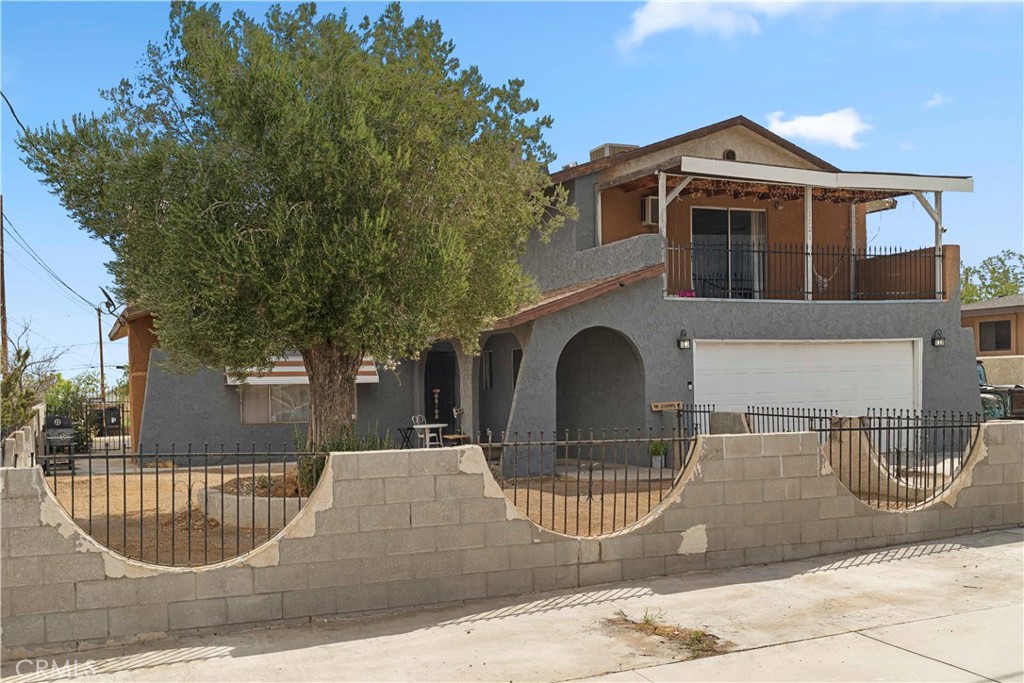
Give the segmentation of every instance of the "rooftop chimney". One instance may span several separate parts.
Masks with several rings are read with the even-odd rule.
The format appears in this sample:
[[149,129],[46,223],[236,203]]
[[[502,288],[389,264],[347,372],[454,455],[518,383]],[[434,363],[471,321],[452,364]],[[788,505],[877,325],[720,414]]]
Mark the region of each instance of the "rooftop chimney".
[[606,143],[590,150],[590,161],[592,161],[611,156],[635,149],[639,147],[638,145],[615,143]]

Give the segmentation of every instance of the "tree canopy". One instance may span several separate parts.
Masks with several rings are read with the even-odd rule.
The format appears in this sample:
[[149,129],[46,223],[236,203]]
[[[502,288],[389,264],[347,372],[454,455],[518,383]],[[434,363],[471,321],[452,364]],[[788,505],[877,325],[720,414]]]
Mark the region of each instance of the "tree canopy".
[[1005,250],[998,254],[986,258],[977,266],[963,266],[961,272],[961,300],[964,304],[977,302],[1018,293],[1024,291],[1024,253]]
[[554,158],[542,135],[552,122],[524,92],[521,79],[491,87],[475,67],[462,68],[438,23],[419,18],[407,23],[397,2],[377,17],[350,26],[346,13],[319,15],[313,3],[286,11],[275,5],[260,22],[239,11],[222,21],[220,6],[174,3],[165,42],[149,46],[136,77],[102,93],[110,108],[31,131],[18,140],[26,160],[83,228],[113,249],[111,269],[120,299],[153,312],[160,345],[177,367],[259,368],[292,349],[302,352],[311,381],[311,445],[328,438],[349,420],[353,375],[364,353],[384,360],[415,356],[435,338],[455,338],[475,349],[479,331],[532,298],[533,283],[516,262],[532,232],[557,229],[568,210],[564,191],[550,187],[545,166]]

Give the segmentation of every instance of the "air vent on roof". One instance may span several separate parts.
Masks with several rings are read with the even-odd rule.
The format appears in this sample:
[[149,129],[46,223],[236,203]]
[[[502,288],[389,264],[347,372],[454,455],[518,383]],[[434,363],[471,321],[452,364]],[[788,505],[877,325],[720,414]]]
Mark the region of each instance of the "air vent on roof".
[[590,160],[592,161],[611,156],[638,148],[638,145],[611,143],[606,143],[595,148],[590,151]]
[[565,170],[578,166],[578,162],[573,161],[564,165],[563,165],[562,169]]

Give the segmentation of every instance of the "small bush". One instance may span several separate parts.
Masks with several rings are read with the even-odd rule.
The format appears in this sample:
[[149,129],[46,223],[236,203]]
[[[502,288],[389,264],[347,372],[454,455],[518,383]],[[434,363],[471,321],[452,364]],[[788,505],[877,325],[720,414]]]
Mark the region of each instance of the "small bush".
[[652,441],[649,446],[649,453],[653,456],[665,456],[668,452],[668,444],[664,441]]
[[326,461],[326,456],[322,455],[301,455],[298,460],[299,485],[301,494],[307,496],[312,492],[321,477]]
[[[339,436],[334,439],[318,444],[316,450],[320,452],[348,452],[382,450],[388,450],[396,447],[388,435],[380,436],[375,433],[360,434],[354,424],[345,428]],[[299,481],[303,494],[307,495],[314,489],[320,478],[326,463],[326,455],[301,455],[298,461]]]

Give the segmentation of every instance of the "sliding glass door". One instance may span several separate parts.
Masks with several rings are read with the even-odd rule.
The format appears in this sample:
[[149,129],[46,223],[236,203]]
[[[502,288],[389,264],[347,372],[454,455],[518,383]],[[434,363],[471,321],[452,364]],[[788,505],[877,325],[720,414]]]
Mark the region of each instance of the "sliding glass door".
[[708,208],[693,208],[691,215],[691,258],[692,288],[696,296],[710,298],[758,298],[764,287],[763,257],[766,226],[766,215],[764,211],[752,210]]

